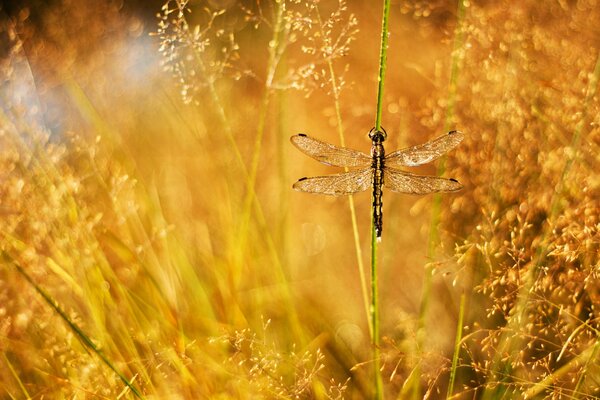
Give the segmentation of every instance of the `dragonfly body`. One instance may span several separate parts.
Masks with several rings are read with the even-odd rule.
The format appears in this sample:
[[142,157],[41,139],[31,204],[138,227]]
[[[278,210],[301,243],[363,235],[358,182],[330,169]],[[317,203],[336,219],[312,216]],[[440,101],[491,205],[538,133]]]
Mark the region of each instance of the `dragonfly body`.
[[377,237],[381,237],[383,223],[382,208],[383,204],[382,200],[383,192],[382,190],[384,181],[385,151],[383,145],[385,138],[381,133],[377,135],[373,135],[372,139],[373,143],[371,152],[373,160],[372,162],[373,176],[373,192],[372,196],[373,204],[373,215],[375,230],[376,228]]
[[451,192],[463,188],[458,181],[434,176],[426,176],[416,175],[394,168],[398,166],[417,166],[434,160],[458,145],[464,137],[460,131],[452,131],[447,134],[420,145],[410,147],[393,152],[386,156],[383,144],[387,136],[384,130],[380,131],[373,129],[368,133],[372,143],[371,155],[347,148],[338,147],[303,134],[293,135],[290,140],[299,150],[320,162],[329,165],[341,167],[358,167],[343,173],[306,178],[302,178],[293,185],[294,190],[332,195],[347,195],[372,188],[373,210],[373,219],[377,237],[381,237],[382,229],[382,190],[384,186],[395,192],[414,194],[424,194],[436,192]]

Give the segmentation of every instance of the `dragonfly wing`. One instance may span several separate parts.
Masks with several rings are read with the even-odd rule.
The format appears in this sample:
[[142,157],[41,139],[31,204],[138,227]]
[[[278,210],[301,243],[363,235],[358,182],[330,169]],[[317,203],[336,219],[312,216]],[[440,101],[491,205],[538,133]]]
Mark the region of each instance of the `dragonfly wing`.
[[425,176],[412,174],[404,171],[386,167],[384,171],[384,186],[395,192],[411,194],[425,194],[439,192],[451,192],[459,190],[463,187],[459,182],[453,179],[449,179],[433,176]]
[[317,193],[337,196],[340,195],[346,195],[362,191],[372,187],[373,175],[372,169],[368,169],[351,171],[337,174],[299,179],[293,186],[294,190],[311,193]]
[[425,143],[396,151],[389,154],[385,157],[385,164],[391,166],[416,166],[430,162],[438,158],[450,150],[456,147],[464,138],[464,134],[459,131],[450,131],[449,133]]
[[338,147],[333,145],[310,137],[304,134],[299,134],[291,137],[291,141],[300,151],[322,163],[333,166],[344,167],[364,167],[369,166],[372,162],[372,158],[361,152],[346,148]]

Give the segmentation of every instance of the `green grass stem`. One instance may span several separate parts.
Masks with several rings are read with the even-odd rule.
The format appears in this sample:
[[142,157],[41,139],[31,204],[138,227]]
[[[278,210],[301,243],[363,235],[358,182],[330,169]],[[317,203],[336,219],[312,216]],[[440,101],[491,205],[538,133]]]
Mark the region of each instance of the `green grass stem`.
[[383,399],[383,385],[381,373],[380,346],[379,304],[378,293],[377,256],[377,238],[374,220],[372,216],[371,231],[371,306],[370,310],[371,318],[371,325],[373,354],[374,372],[376,399]]
[[465,292],[463,291],[460,298],[459,313],[457,324],[455,340],[454,349],[451,368],[450,373],[450,378],[448,386],[446,398],[451,398],[454,390],[454,386],[456,375],[459,355],[462,341],[462,337],[464,318],[464,312],[465,308],[466,296]]
[[[250,169],[246,167],[234,137],[232,129],[213,79],[207,78],[205,82],[208,89],[209,96],[216,111],[216,115],[238,163],[246,182],[246,194],[243,202],[242,221],[238,234],[234,241],[235,254],[233,263],[236,269],[234,273],[234,286],[239,279],[243,255],[247,241],[249,226],[253,208],[261,231],[264,235],[268,250],[273,262],[277,266],[276,274],[280,281],[286,283],[285,300],[288,306],[290,322],[293,330],[299,340],[303,340],[302,329],[295,308],[291,306],[291,296],[287,281],[284,276],[282,264],[271,233],[268,228],[262,207],[255,193],[255,186],[258,169],[268,110],[272,93],[272,83],[275,76],[277,64],[281,55],[279,41],[283,26],[283,16],[284,6],[277,2],[276,20],[272,40],[269,47],[269,58],[267,66],[267,76],[265,84],[265,92],[261,103]],[[203,76],[208,76],[203,59],[199,54],[193,53]]]
[[56,312],[67,324],[73,333],[80,339],[84,346],[88,348],[100,358],[119,378],[131,391],[138,399],[145,399],[141,393],[125,375],[117,369],[100,348],[94,344],[90,337],[86,335],[80,327],[72,321],[51,296],[47,293],[38,285],[32,279],[19,264],[14,261],[11,256],[4,252],[3,251],[2,257],[13,265],[17,270],[34,288],[42,297],[48,305],[50,305]]
[[[250,167],[246,177],[246,195],[243,203],[242,218],[238,239],[235,244],[238,249],[237,255],[241,256],[248,240],[249,226],[253,204],[254,203],[261,232],[265,235],[265,239],[269,252],[277,267],[275,271],[278,281],[285,284],[284,300],[292,329],[297,339],[304,345],[305,339],[301,325],[299,321],[295,306],[293,305],[291,294],[276,247],[258,200],[256,196],[255,187],[266,124],[267,116],[273,92],[273,85],[278,65],[282,55],[281,35],[284,30],[284,12],[285,6],[283,2],[276,2],[276,16],[272,39],[269,43],[269,54],[264,92],[259,111],[259,116]],[[235,265],[241,266],[241,259],[237,258]]]
[[586,376],[586,371],[590,363],[594,361],[600,347],[600,341],[596,341],[593,345],[583,351],[568,362],[538,382],[532,385],[529,389],[524,392],[524,398],[530,399],[534,398],[547,389],[552,386],[553,383],[563,377],[568,373],[577,368],[583,364],[584,373],[580,373],[579,379],[573,391],[572,399],[580,398],[580,388]]
[[[23,394],[27,400],[31,400],[31,396],[28,392],[23,382],[19,376],[19,374],[14,368],[12,364],[8,358],[7,357],[5,352],[3,352],[3,356],[4,360],[9,368],[10,371],[14,378],[17,382]],[[15,398],[12,395],[11,398]]]
[[[266,121],[266,117],[272,92],[271,87],[274,78],[279,57],[279,36],[282,30],[284,6],[278,1],[276,22],[271,43],[269,47],[269,58],[267,66],[267,76],[265,84],[265,91],[261,104],[250,169],[248,170],[237,145],[233,132],[214,81],[209,75],[203,59],[200,54],[194,52],[195,60],[200,69],[201,76],[206,76],[205,83],[220,125],[223,130],[246,181],[246,194],[244,202],[242,227],[240,231],[243,236],[247,232],[251,211],[252,204],[254,204],[259,219],[264,219],[262,208],[255,195],[255,185]],[[187,27],[186,32],[193,32],[186,19],[182,20]],[[190,36],[188,41],[193,42],[194,38]]]
[[[360,240],[353,195],[348,196],[349,202],[349,208],[353,232],[354,243],[358,269],[363,297],[363,301],[367,318],[368,321],[370,315],[369,308],[369,293],[366,278],[362,252],[360,244]],[[326,61],[328,66],[334,100],[334,105],[337,125],[337,129],[341,147],[346,147],[345,140],[344,129],[342,121],[340,101],[340,89],[331,58],[327,58]],[[323,29],[323,25],[320,14],[317,7],[317,16],[319,24],[321,28],[321,34],[324,38],[326,34]],[[372,324],[368,323],[370,336],[373,337]],[[350,168],[346,167],[343,169],[347,172]]]
[[390,0],[384,0],[381,37],[381,41],[379,65],[378,83],[377,102],[375,126],[376,130],[380,130],[382,117],[383,103],[384,81],[386,72],[387,54],[389,34],[389,27],[388,29],[389,22]]
[[255,187],[262,148],[262,143],[264,135],[268,110],[272,93],[272,83],[275,75],[279,53],[279,37],[282,30],[284,5],[277,1],[276,18],[272,39],[269,44],[269,57],[267,65],[267,75],[265,83],[265,89],[260,106],[257,126],[256,130],[250,167],[246,174],[246,193],[243,202],[241,221],[237,237],[235,241],[236,255],[234,264],[238,270],[236,280],[236,282],[239,278],[240,270],[242,262],[243,253],[247,243],[252,205],[256,199]]
[[[597,355],[600,350],[600,339],[597,338],[596,342],[593,346],[592,350],[588,349],[583,352],[578,356],[573,359],[558,371],[562,371],[565,367],[569,366],[578,367],[583,361],[584,364],[580,373],[579,378],[573,392],[575,399],[580,398],[580,389],[588,375],[588,370],[593,361],[596,360]],[[571,368],[567,369],[568,372]],[[554,382],[554,379],[551,381]]]
[[[425,267],[425,271],[423,281],[423,286],[418,319],[417,336],[417,349],[423,349],[424,342],[425,321],[431,298],[432,281],[434,270],[434,265],[431,261],[435,259],[436,252],[440,241],[438,227],[441,217],[441,211],[442,195],[436,192],[433,197],[427,252],[427,257],[430,261]],[[457,7],[457,19],[454,38],[451,65],[451,70],[450,79],[448,87],[448,104],[445,117],[444,131],[448,131],[451,129],[454,117],[457,90],[458,78],[460,71],[460,51],[464,43],[464,33],[462,27],[465,16],[465,8],[464,0],[459,0]],[[413,399],[420,398],[420,380],[415,379],[413,389]],[[438,166],[438,175],[442,175],[445,171],[445,156],[440,158]],[[419,372],[416,376],[420,376]]]
[[259,110],[259,117],[255,136],[253,152],[247,182],[247,188],[246,197],[244,201],[242,231],[242,239],[247,238],[247,227],[249,222],[251,205],[255,195],[255,186],[262,147],[262,143],[264,135],[268,110],[272,93],[272,85],[275,75],[280,54],[280,37],[283,27],[283,16],[284,6],[283,2],[276,2],[277,6],[276,11],[276,17],[272,39],[269,43],[269,57],[267,65],[267,71],[265,83],[265,89]]
[[[370,307],[373,356],[375,387],[375,399],[383,399],[383,385],[381,372],[380,347],[380,328],[378,282],[378,268],[377,259],[378,241],[374,219],[372,216],[371,223],[371,309]],[[375,130],[381,130],[381,124],[383,105],[383,100],[384,82],[386,70],[387,53],[389,34],[389,28],[390,0],[384,0],[383,5],[383,10],[379,67],[377,101],[375,125]]]

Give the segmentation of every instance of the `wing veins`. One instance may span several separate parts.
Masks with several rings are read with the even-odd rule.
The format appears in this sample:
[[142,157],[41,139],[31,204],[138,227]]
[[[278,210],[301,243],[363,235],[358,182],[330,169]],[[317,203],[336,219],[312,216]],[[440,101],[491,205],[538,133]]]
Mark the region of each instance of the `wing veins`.
[[337,196],[350,194],[360,192],[372,187],[373,176],[371,168],[367,169],[357,170],[336,174],[315,177],[303,178],[296,182],[293,186],[295,190],[304,192],[324,194]]
[[384,174],[384,186],[394,192],[409,194],[415,194],[419,195],[440,192],[451,192],[460,190],[463,186],[456,180],[433,176],[418,175],[392,168],[386,167]]
[[464,138],[464,134],[459,131],[452,131],[447,134],[434,139],[428,142],[418,145],[402,149],[388,154],[385,158],[386,165],[395,166],[416,166],[434,161],[440,157],[445,153],[456,147]]
[[352,149],[339,147],[302,134],[298,134],[290,138],[291,143],[297,147],[302,152],[320,162],[327,165],[342,167],[364,167],[369,166],[372,162],[372,158],[364,153]]

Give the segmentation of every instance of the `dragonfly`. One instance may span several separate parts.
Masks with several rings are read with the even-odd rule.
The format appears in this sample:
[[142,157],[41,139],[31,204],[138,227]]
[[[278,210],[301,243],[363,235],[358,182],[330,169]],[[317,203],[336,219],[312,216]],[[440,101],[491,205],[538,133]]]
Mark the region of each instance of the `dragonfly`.
[[395,168],[399,167],[413,167],[428,163],[437,159],[447,152],[455,148],[465,138],[462,132],[454,130],[425,143],[398,150],[385,155],[383,143],[387,137],[386,131],[373,128],[368,135],[372,141],[371,156],[353,149],[336,146],[311,137],[303,133],[292,136],[290,140],[301,152],[326,165],[348,168],[355,168],[342,173],[322,176],[300,178],[292,187],[297,191],[337,196],[347,195],[372,189],[373,209],[373,219],[377,237],[380,241],[383,225],[382,202],[383,186],[394,192],[418,195],[440,192],[456,192],[464,187],[455,179],[432,176],[417,175]]

